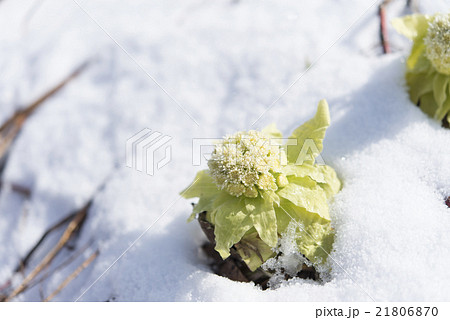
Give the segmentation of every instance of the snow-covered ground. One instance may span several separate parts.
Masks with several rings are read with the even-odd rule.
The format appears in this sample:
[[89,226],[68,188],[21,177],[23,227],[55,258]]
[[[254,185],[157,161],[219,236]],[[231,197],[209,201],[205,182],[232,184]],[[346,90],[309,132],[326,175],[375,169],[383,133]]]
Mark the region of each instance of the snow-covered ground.
[[[443,201],[450,193],[450,133],[424,114],[409,101],[404,82],[404,61],[411,44],[388,27],[393,54],[382,55],[379,43],[377,5],[373,0],[300,1],[222,0],[159,1],[3,0],[0,5],[0,124],[21,107],[32,101],[86,60],[92,61],[88,69],[49,101],[27,121],[12,149],[3,177],[6,182],[28,186],[33,196],[27,201],[6,187],[0,194],[0,285],[9,279],[15,266],[48,227],[94,196],[94,201],[78,242],[79,247],[90,243],[89,249],[64,269],[15,299],[21,301],[38,301],[52,292],[84,260],[98,248],[100,256],[53,300],[72,301],[80,297],[80,301],[321,301],[450,300],[450,210]],[[276,290],[262,291],[251,284],[234,282],[211,273],[198,251],[204,238],[197,223],[185,223],[192,206],[177,194],[189,184],[200,167],[192,165],[192,138],[218,138],[228,133],[262,127],[274,121],[285,135],[314,114],[318,101],[323,98],[329,101],[332,121],[325,140],[323,156],[326,163],[334,167],[343,182],[343,188],[330,206],[336,235],[333,253],[331,281],[321,284],[306,280],[292,280]],[[172,160],[152,176],[125,166],[125,146],[128,139],[145,127],[171,136]],[[450,0],[419,1],[421,13],[449,11]],[[388,8],[389,19],[407,13],[404,0],[395,0]],[[138,241],[91,287],[103,272],[141,235]],[[45,253],[42,249],[31,264],[35,266]],[[64,261],[71,252],[65,251],[56,262]],[[18,285],[22,277],[16,276],[13,284]],[[299,79],[312,62],[312,68]]]

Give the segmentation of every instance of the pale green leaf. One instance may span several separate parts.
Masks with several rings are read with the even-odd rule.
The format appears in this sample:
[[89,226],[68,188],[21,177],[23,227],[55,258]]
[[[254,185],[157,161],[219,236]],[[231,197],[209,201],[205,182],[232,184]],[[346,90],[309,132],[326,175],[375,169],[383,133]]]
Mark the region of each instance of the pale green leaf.
[[333,239],[334,237],[330,222],[327,220],[314,213],[309,212],[303,208],[297,206],[291,202],[286,200],[282,200],[281,206],[276,208],[277,222],[279,226],[279,231],[284,232],[291,222],[298,228],[296,234],[297,238],[296,240],[299,251],[304,255],[312,262],[316,264],[325,262],[332,249]]
[[425,55],[425,48],[424,46],[420,47],[419,44],[416,49],[413,45],[413,49],[414,53],[413,58],[411,58],[407,61],[408,71],[409,72],[415,74],[424,74],[428,75],[431,72],[435,72],[435,70],[431,63]]
[[[444,103],[447,98],[447,88],[450,80],[450,76],[438,73],[437,73],[433,81],[433,89],[434,97],[438,106],[438,109],[442,107]],[[445,114],[441,116],[443,117]]]
[[180,193],[183,197],[187,199],[196,197],[209,196],[215,193],[219,192],[218,188],[209,174],[209,170],[203,170],[198,172],[195,178],[193,183]]
[[262,132],[272,138],[280,139],[282,138],[282,134],[277,128],[275,123],[272,123],[261,130]]
[[421,97],[426,94],[433,91],[433,80],[436,73],[434,72],[416,74],[408,72],[406,75],[406,80],[409,88],[409,92],[410,96],[412,102],[416,104],[419,102]]
[[426,49],[423,39],[419,39],[414,42],[412,47],[411,52],[407,60],[407,65],[409,69],[418,70],[423,70],[426,65],[426,64],[423,58],[424,57],[425,47]]
[[305,209],[310,212],[316,213],[325,219],[330,220],[328,204],[327,203],[327,196],[324,190],[311,179],[307,177],[303,178],[289,178],[290,184],[276,193],[281,197],[288,200],[300,207]]
[[239,199],[234,198],[234,199],[226,202],[216,208],[214,230],[216,243],[215,250],[220,254],[223,259],[226,259],[230,254],[229,249],[235,244],[240,241],[243,236],[253,225],[252,220],[246,211],[243,197]]
[[249,198],[245,199],[246,207],[254,226],[258,233],[260,237],[267,245],[274,248],[277,244],[278,239],[276,218],[274,209],[273,200],[265,198],[257,198],[251,199]]
[[412,40],[419,38],[423,38],[426,34],[428,27],[428,17],[425,15],[418,14],[414,14],[400,18],[396,18],[392,20],[392,24],[397,31]]
[[429,92],[421,97],[420,100],[420,109],[431,117],[434,117],[438,108],[436,101],[435,101],[433,92]]
[[323,141],[326,130],[330,123],[329,109],[326,100],[320,100],[317,111],[314,117],[296,129],[294,131],[290,137],[292,139],[297,139],[297,145],[289,145],[287,148],[287,158],[289,163],[294,164],[301,164],[305,163],[309,164],[313,164],[315,158],[321,153],[323,146]]
[[415,14],[392,20],[392,23],[395,29],[400,33],[404,35],[410,39],[414,41],[411,51],[411,53],[407,61],[407,65],[409,69],[415,69],[417,63],[421,68],[424,62],[423,58],[425,47],[423,39],[427,33],[428,27],[428,16],[419,14]]
[[277,194],[276,192],[268,190],[261,192],[261,197],[266,200],[272,202],[276,204],[279,204],[280,202],[280,198]]
[[446,115],[450,113],[450,96],[447,96],[447,98],[444,102],[441,107],[439,107],[435,114],[435,119],[437,119],[441,121]]
[[313,165],[305,163],[303,165],[299,165],[289,164],[281,168],[283,174],[287,176],[304,177],[309,177],[315,181],[318,182],[322,183],[326,183],[327,182],[321,170],[318,170],[319,165]]
[[256,231],[245,234],[239,243],[235,244],[236,249],[239,254],[243,260],[247,265],[251,271],[254,271],[270,258],[276,255],[275,253],[270,246],[269,246],[263,241],[261,239]]
[[320,171],[323,175],[325,179],[324,183],[317,181],[319,182],[319,186],[325,191],[328,199],[331,199],[333,195],[337,194],[341,188],[341,182],[337,176],[337,175],[334,169],[329,166],[325,165],[319,165],[318,167],[318,171]]
[[206,220],[208,221],[214,225],[215,223],[215,218],[217,210],[215,210],[228,202],[238,201],[239,198],[235,198],[237,197],[231,195],[225,191],[221,190],[213,200],[212,205],[213,210],[207,211]]
[[189,218],[188,217],[188,222],[190,222],[195,219],[197,214],[206,211],[207,213],[212,212],[213,208],[214,208],[213,203],[216,197],[217,196],[204,196],[199,198],[198,202],[194,206],[193,211]]
[[216,197],[220,192],[210,176],[208,170],[198,171],[193,183],[179,194],[185,198],[190,198],[199,197],[198,203],[194,206],[193,211],[189,218],[188,217],[188,222],[192,221],[198,213],[205,211],[210,212],[213,207],[213,202]]

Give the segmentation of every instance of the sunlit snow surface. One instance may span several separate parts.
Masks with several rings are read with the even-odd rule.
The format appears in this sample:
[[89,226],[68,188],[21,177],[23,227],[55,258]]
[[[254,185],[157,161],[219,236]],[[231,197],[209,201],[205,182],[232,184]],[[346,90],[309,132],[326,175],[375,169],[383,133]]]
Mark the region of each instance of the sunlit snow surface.
[[[73,301],[85,292],[80,301],[288,301],[357,300],[361,301],[450,300],[450,212],[443,199],[450,194],[450,133],[425,115],[409,101],[404,82],[404,61],[411,44],[388,27],[393,54],[382,56],[379,43],[377,6],[372,0],[358,1],[160,1],[2,0],[0,6],[0,122],[37,97],[86,60],[92,61],[88,70],[45,104],[25,125],[11,152],[3,180],[30,187],[34,195],[28,202],[5,187],[0,194],[0,285],[8,279],[15,266],[48,227],[96,195],[78,243],[80,247],[90,242],[90,248],[69,266],[18,297],[19,301],[38,301],[52,292],[84,260],[98,247],[101,255],[53,300]],[[322,97],[329,101],[332,121],[324,143],[323,160],[336,169],[344,187],[330,206],[336,237],[330,264],[332,268],[331,280],[323,285],[305,280],[293,280],[274,290],[262,291],[250,284],[233,282],[210,272],[198,250],[204,238],[196,222],[186,224],[191,204],[177,194],[190,183],[201,166],[192,166],[192,138],[217,138],[238,130],[259,129],[275,121],[285,135],[313,115],[318,102]],[[144,127],[172,136],[172,161],[152,176],[125,167],[125,141]],[[421,13],[446,12],[450,7],[449,0],[419,1]],[[388,19],[409,13],[404,7],[405,1],[397,0],[388,6]],[[143,237],[85,293],[88,287],[147,229]],[[61,262],[71,254],[66,251],[56,262]],[[43,254],[43,250],[30,265],[34,267]],[[313,67],[303,75],[312,62]]]

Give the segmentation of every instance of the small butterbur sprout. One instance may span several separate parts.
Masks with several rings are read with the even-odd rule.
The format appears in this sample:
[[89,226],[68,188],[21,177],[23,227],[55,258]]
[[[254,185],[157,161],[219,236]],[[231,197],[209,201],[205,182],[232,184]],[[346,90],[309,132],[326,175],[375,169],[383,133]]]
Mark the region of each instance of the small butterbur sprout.
[[237,197],[244,195],[251,198],[255,198],[258,196],[257,187],[261,190],[270,190],[275,191],[277,187],[274,174],[281,171],[281,161],[286,158],[283,150],[278,145],[271,145],[270,136],[264,134],[264,133],[252,130],[248,132],[239,132],[233,135],[226,137],[223,142],[217,145],[208,163],[211,176],[219,189],[225,190],[230,194]]
[[278,175],[276,182],[277,180],[277,186],[281,188],[286,186],[290,183],[289,182],[287,178],[284,174],[279,174],[281,175]]
[[450,14],[445,15],[436,15],[429,24],[427,34],[424,39],[424,41],[426,48],[425,54],[431,62],[437,71],[441,73],[446,75],[450,75]]
[[[230,256],[230,249],[237,253],[251,271],[255,271],[267,260],[276,256],[276,250],[282,236],[290,225],[295,222],[297,250],[312,264],[324,264],[332,248],[333,236],[329,212],[329,202],[340,189],[341,184],[335,172],[330,166],[315,164],[315,159],[322,150],[322,142],[330,122],[328,106],[325,100],[321,100],[314,117],[292,132],[288,145],[279,145],[283,135],[272,125],[260,131],[240,132],[227,136],[221,141],[217,143],[208,163],[208,170],[199,171],[192,184],[181,193],[186,198],[199,198],[193,210],[190,220],[194,219],[200,213],[214,229],[215,249],[223,260]],[[299,159],[306,141],[315,146],[304,159]]]
[[413,40],[413,46],[407,64],[406,80],[409,88],[410,99],[421,108],[424,112],[445,124],[450,122],[450,13],[446,14],[424,15],[416,14],[396,19],[392,22],[398,32]]

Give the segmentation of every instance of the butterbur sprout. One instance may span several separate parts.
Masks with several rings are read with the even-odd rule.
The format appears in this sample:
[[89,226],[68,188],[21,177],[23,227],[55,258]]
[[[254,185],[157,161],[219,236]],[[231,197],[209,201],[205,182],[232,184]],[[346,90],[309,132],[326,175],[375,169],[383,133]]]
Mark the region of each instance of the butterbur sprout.
[[439,14],[435,16],[429,23],[427,34],[424,39],[424,42],[426,47],[425,54],[438,72],[446,75],[450,75],[450,14],[444,15]]
[[[251,272],[255,271],[267,260],[276,256],[276,247],[289,225],[296,224],[296,241],[299,252],[313,265],[324,264],[332,248],[333,238],[328,203],[340,189],[341,184],[335,172],[330,166],[315,164],[315,159],[322,150],[322,142],[330,122],[328,104],[322,100],[314,117],[296,129],[289,138],[297,143],[282,146],[272,141],[281,141],[282,134],[272,125],[260,131],[239,132],[228,136],[217,143],[208,163],[208,169],[198,172],[194,182],[180,194],[186,198],[199,198],[193,209],[189,222],[198,216],[203,217],[214,230],[215,249],[223,260],[230,256],[230,251],[237,253]],[[307,157],[298,162],[305,141],[313,142],[316,148],[310,150]]]
[[208,163],[211,175],[218,187],[237,197],[243,195],[250,198],[255,198],[259,195],[257,190],[269,190],[276,191],[278,187],[276,182],[276,178],[281,175],[281,163],[286,157],[280,146],[271,144],[270,137],[262,132],[252,130],[248,132],[239,132],[233,135],[226,137],[223,142],[217,144],[215,149]]
[[407,66],[406,79],[409,90],[410,99],[421,108],[424,112],[438,120],[448,124],[450,119],[450,13],[446,14],[424,15],[416,14],[393,20],[393,24],[397,31],[413,41],[413,47],[407,61]]

